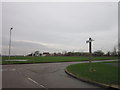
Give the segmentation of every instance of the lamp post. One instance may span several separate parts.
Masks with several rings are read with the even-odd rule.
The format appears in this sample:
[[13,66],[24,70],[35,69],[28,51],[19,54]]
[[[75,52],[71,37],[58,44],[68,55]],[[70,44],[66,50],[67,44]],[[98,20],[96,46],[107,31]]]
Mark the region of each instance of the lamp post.
[[10,28],[10,33],[9,44],[9,61],[10,59],[11,50],[10,52],[11,49],[11,32],[13,28]]
[[90,39],[85,42],[88,43],[89,43],[89,71],[92,72],[93,71],[92,64],[92,59],[91,61],[92,53],[92,41],[95,41],[91,38],[88,38]]

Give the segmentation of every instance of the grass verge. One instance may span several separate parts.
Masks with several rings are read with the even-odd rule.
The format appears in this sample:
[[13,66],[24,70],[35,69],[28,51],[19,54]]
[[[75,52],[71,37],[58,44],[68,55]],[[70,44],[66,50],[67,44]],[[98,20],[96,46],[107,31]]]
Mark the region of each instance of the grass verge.
[[120,80],[118,76],[120,75],[120,71],[119,73],[120,67],[118,66],[119,67],[113,66],[110,64],[106,64],[109,63],[116,63],[114,62],[109,62],[105,63],[105,62],[103,63],[94,63],[92,64],[93,68],[97,71],[91,72],[89,72],[89,65],[88,63],[80,64],[76,64],[70,65],[66,68],[68,72],[72,73],[73,75],[79,78],[80,78],[91,81],[99,83],[105,84],[109,86],[114,86],[118,87],[120,84]]

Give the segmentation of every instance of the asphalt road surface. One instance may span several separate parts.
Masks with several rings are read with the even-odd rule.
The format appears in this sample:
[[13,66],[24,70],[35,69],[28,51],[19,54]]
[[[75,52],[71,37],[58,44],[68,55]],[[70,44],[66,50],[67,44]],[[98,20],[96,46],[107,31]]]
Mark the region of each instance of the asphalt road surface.
[[84,62],[66,62],[62,63],[64,62],[54,63],[47,63],[31,64],[21,64],[7,65],[3,65],[1,70],[2,72],[2,88],[101,88],[98,86],[94,85],[84,82],[83,82],[72,77],[66,74],[64,70],[66,66],[71,65],[69,64],[80,63],[85,63],[86,61]]

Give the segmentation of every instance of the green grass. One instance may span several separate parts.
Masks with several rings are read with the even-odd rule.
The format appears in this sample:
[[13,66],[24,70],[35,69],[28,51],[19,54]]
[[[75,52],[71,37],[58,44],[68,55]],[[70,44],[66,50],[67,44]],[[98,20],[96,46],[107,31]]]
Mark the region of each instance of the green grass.
[[105,62],[103,63],[94,63],[92,64],[94,69],[97,70],[93,72],[89,72],[89,65],[88,63],[80,64],[74,64],[67,67],[66,69],[70,72],[76,76],[80,78],[83,78],[89,80],[95,81],[97,82],[106,84],[111,85],[111,84],[113,85],[117,85],[119,84],[120,86],[120,80],[118,79],[118,75],[120,75],[120,72],[117,71],[120,70],[120,67],[116,67],[109,64],[105,64]]
[[[10,58],[11,60],[15,59],[17,60],[20,59],[26,59],[29,61],[23,61],[25,62],[21,61],[6,61],[4,60],[8,60],[8,57],[2,57],[2,64],[10,64],[25,63],[36,63],[51,62],[65,62],[78,61],[82,61],[90,59],[88,58],[90,57],[76,56],[78,57],[72,56],[50,56],[40,57],[36,57],[24,56],[26,57],[22,56],[15,56],[17,57],[13,56]],[[118,57],[93,57],[92,60],[101,60],[114,59],[118,59]]]

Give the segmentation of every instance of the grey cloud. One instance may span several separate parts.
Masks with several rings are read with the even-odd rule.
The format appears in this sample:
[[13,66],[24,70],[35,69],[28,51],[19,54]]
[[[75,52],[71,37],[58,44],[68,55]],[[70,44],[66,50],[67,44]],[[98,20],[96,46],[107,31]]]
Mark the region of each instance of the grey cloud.
[[[9,37],[9,31],[10,27],[14,28],[12,32],[12,40],[15,41],[21,41],[26,40],[31,41],[42,42],[48,44],[50,44],[47,46],[43,46],[33,43],[23,42],[18,44],[18,42],[14,42],[14,47],[22,46],[20,47],[26,49],[27,52],[34,49],[28,48],[29,49],[26,48],[29,43],[29,47],[33,47],[33,48],[37,49],[36,47],[40,48],[43,50],[56,51],[54,50],[60,49],[65,50],[65,47],[68,46],[68,50],[72,48],[73,49],[87,51],[87,46],[85,42],[90,36],[96,40],[94,43],[95,44],[94,49],[95,50],[104,47],[105,51],[112,49],[117,42],[117,30],[119,30],[115,27],[118,27],[117,22],[118,19],[117,14],[117,3],[113,2],[106,2],[98,3],[100,2],[74,3],[67,3],[63,2],[59,3],[30,3],[19,3],[21,2],[15,3],[10,3],[6,2],[8,3],[3,3],[3,30],[2,35],[3,33],[3,38],[5,37],[8,41]],[[55,48],[53,47],[55,44]],[[3,42],[5,42],[4,39]],[[102,42],[107,42],[105,43]]]
[[[51,48],[44,46],[45,45],[35,43],[22,41],[12,41],[11,53],[13,54],[17,54],[20,55],[18,54],[23,55],[24,54],[25,55],[29,53],[33,52],[37,50],[41,52],[47,51],[51,51]],[[4,40],[3,47],[3,53],[9,54],[8,53],[8,45],[6,41],[6,44]],[[54,50],[53,48],[52,50]]]

